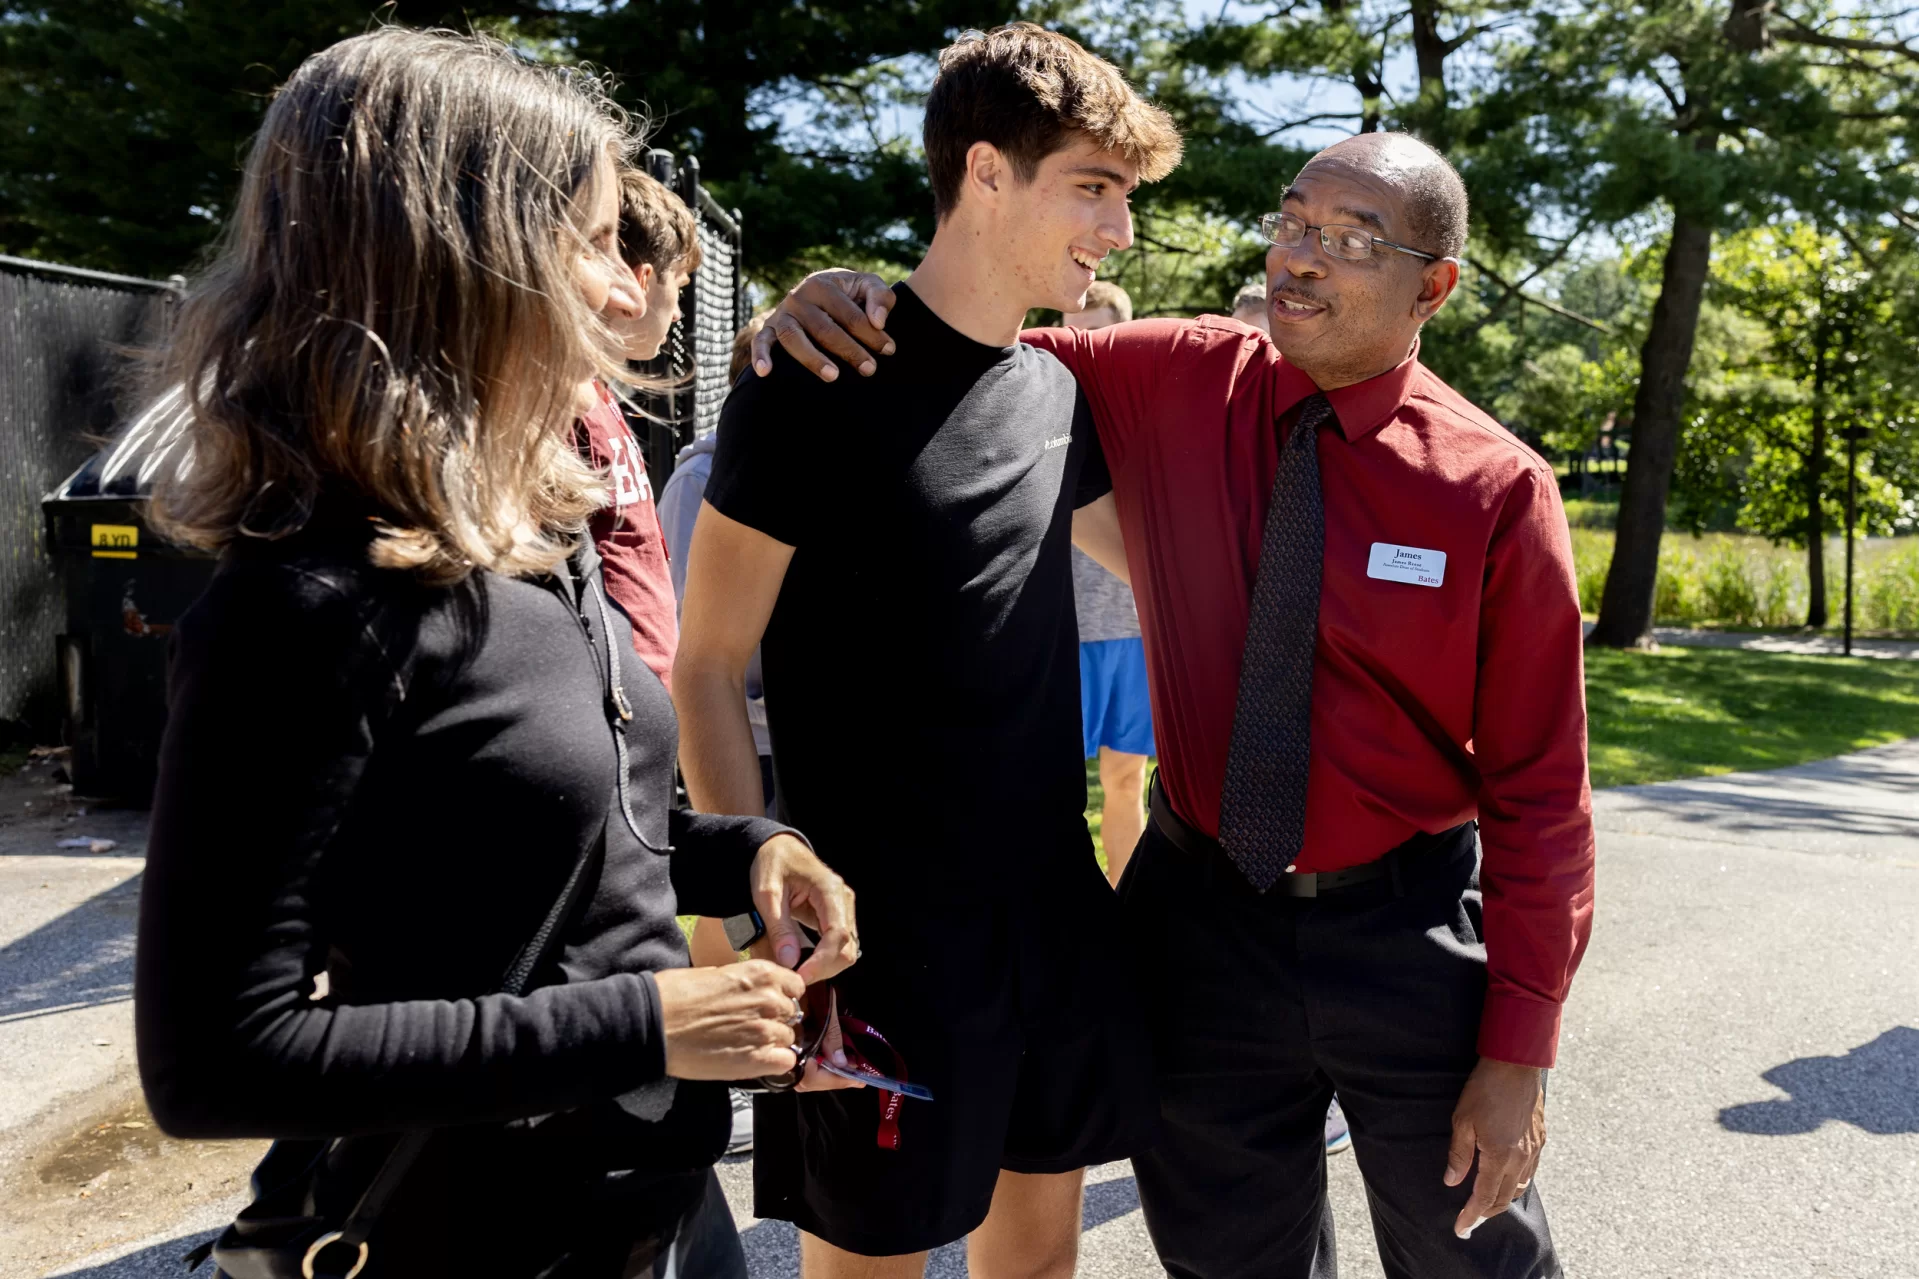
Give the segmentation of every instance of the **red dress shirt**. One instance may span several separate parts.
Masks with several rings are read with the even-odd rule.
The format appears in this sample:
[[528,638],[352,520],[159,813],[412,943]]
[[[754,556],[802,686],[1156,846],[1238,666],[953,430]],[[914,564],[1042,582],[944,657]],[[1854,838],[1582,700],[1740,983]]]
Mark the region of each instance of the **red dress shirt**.
[[588,523],[602,561],[606,591],[630,622],[635,652],[668,685],[678,637],[676,600],[671,583],[664,535],[656,510],[643,455],[619,405],[605,388],[599,387],[600,404],[580,421],[580,449],[593,467],[606,473],[611,500]]
[[[1540,457],[1419,364],[1416,352],[1394,370],[1327,394],[1337,418],[1318,439],[1325,531],[1302,872],[1340,869],[1375,859],[1420,831],[1437,832],[1478,817],[1489,991],[1478,1038],[1482,1056],[1541,1067],[1553,1064],[1563,1002],[1590,933],[1594,868],[1580,617],[1568,529],[1554,474]],[[1208,316],[1194,321],[1146,320],[1093,331],[1054,329],[1024,333],[1073,369],[1091,402],[1114,485],[1145,641],[1162,783],[1171,806],[1195,827],[1215,836],[1263,525],[1283,434],[1315,383],[1281,359],[1265,335],[1233,321]],[[1438,585],[1369,574],[1369,564],[1396,546],[1446,555]]]

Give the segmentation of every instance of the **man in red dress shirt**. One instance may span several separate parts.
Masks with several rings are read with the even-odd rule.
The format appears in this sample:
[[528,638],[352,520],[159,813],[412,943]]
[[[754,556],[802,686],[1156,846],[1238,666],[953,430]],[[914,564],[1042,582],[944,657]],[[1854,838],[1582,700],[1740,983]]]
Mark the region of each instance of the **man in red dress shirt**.
[[[1418,362],[1419,331],[1455,288],[1467,228],[1465,189],[1444,158],[1407,136],[1368,134],[1316,155],[1264,220],[1272,339],[1220,317],[1026,333],[1074,369],[1092,404],[1111,472],[1146,644],[1161,763],[1150,825],[1119,892],[1132,936],[1167,939],[1148,978],[1165,1123],[1160,1146],[1135,1162],[1146,1219],[1168,1272],[1182,1276],[1334,1274],[1320,1122],[1335,1088],[1348,1114],[1388,1276],[1558,1276],[1534,1172],[1544,1140],[1544,1071],[1554,1063],[1562,1007],[1591,928],[1593,854],[1579,614],[1567,527],[1551,467]],[[827,363],[800,328],[859,367],[885,342],[882,283],[848,273],[811,279],[767,329],[815,368]]]

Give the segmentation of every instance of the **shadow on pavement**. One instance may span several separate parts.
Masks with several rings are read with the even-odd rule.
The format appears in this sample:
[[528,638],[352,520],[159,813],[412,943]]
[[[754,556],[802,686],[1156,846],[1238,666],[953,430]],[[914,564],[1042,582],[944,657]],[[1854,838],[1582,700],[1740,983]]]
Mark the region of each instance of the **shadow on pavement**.
[[[795,1275],[799,1269],[798,1231],[785,1221],[762,1220],[740,1233],[750,1273],[758,1279]],[[1140,1206],[1135,1178],[1129,1176],[1086,1186],[1083,1203],[1082,1229],[1088,1231],[1135,1211]],[[928,1262],[925,1279],[966,1279],[965,1242],[960,1241],[933,1251]]]
[[1082,1229],[1087,1231],[1135,1211],[1141,1206],[1135,1177],[1128,1176],[1087,1186],[1084,1195],[1082,1219]]
[[[217,1234],[217,1229],[180,1236],[110,1261],[80,1269],[54,1272],[62,1279],[183,1279],[188,1273],[181,1259],[196,1246]],[[202,1267],[195,1273],[203,1278],[213,1273],[210,1265]]]
[[[1774,791],[1800,789],[1810,792],[1805,799],[1756,792],[1762,788],[1755,783],[1750,791],[1720,782],[1710,786],[1671,782],[1616,790],[1615,810],[1653,809],[1662,817],[1689,824],[1707,825],[1731,833],[1777,832],[1787,829],[1866,838],[1903,838],[1919,840],[1919,817],[1894,812],[1850,809],[1835,806],[1831,792],[1817,789],[1835,779],[1780,779],[1763,776],[1764,789]],[[1900,777],[1903,788],[1910,789],[1911,777]],[[1887,782],[1877,788],[1890,792],[1896,788]]]
[[1840,1056],[1804,1057],[1773,1068],[1762,1074],[1765,1081],[1792,1095],[1787,1099],[1747,1103],[1722,1109],[1718,1122],[1729,1131],[1761,1135],[1793,1135],[1813,1132],[1829,1119],[1849,1123],[1869,1133],[1883,1135],[1919,1133],[1919,1028],[1900,1026]]
[[8,944],[4,983],[0,988],[0,1024],[131,999],[137,910],[141,876],[137,874]]

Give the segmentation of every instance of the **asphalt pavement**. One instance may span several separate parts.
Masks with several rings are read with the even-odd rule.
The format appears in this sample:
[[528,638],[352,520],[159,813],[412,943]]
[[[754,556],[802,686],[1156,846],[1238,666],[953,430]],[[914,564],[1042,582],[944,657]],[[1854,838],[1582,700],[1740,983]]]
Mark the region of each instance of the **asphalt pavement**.
[[[1919,739],[1788,770],[1611,790],[1596,797],[1600,854],[1597,927],[1569,1006],[1549,1103],[1550,1144],[1538,1179],[1569,1276],[1712,1276],[1716,1279],[1911,1279],[1919,1274],[1919,875]],[[1090,1172],[1080,1275],[1104,1278],[1158,1275],[1128,1166],[1115,1163]],[[176,1259],[224,1206],[206,1200],[131,1241],[53,1272],[102,1279],[178,1275]],[[756,1278],[797,1273],[791,1227],[751,1218],[748,1159],[721,1168]],[[1347,1153],[1330,1164],[1343,1275],[1378,1276],[1356,1158]],[[0,1100],[32,1089],[31,1073],[57,1066],[14,1044],[25,1022],[0,1019]],[[0,911],[2,987],[12,988],[20,936],[10,910]],[[56,1026],[77,1013],[111,1007],[120,1027],[101,1032],[113,1049],[125,1034],[126,1004],[84,1004],[36,1019]],[[40,1006],[91,981],[49,977],[53,961],[33,967]],[[123,890],[116,869],[66,890],[111,904]],[[62,1050],[83,1058],[101,1022],[76,1022]],[[936,1253],[930,1275],[964,1274],[959,1246]],[[69,959],[102,954],[97,940]]]

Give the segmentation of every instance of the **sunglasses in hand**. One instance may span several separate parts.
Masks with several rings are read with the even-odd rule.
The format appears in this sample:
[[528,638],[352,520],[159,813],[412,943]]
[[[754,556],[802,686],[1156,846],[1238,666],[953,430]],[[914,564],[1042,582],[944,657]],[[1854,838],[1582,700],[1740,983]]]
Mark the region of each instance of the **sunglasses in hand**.
[[[837,990],[828,982],[809,987],[801,999],[800,1022],[794,1046],[795,1066],[785,1074],[760,1079],[760,1086],[769,1091],[790,1091],[797,1087],[809,1065],[816,1064],[821,1071],[885,1091],[922,1100],[933,1100],[932,1090],[908,1080],[903,1058],[879,1030],[858,1016],[839,1007]],[[836,1020],[840,1024],[843,1065],[830,1059],[823,1051],[828,1032]],[[873,1063],[877,1056],[886,1068]]]

